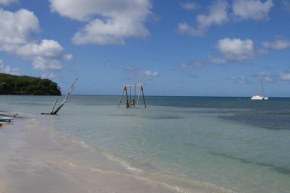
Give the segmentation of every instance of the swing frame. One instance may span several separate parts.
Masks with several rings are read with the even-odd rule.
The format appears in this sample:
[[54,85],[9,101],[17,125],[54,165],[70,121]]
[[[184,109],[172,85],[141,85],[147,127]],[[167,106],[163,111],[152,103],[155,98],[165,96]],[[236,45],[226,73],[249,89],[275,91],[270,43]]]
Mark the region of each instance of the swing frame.
[[137,108],[136,106],[137,110],[139,106],[140,96],[142,93],[145,108],[146,108],[146,104],[144,92],[143,87],[142,85],[124,85],[120,98],[118,105],[118,109],[121,103],[123,98],[124,92],[126,93],[126,97],[127,101],[129,101],[128,94],[128,87],[130,90],[130,99],[129,108],[133,107],[132,106],[131,101],[131,87],[135,87],[134,100],[135,101],[136,92],[136,88],[140,89],[139,90],[137,102]]

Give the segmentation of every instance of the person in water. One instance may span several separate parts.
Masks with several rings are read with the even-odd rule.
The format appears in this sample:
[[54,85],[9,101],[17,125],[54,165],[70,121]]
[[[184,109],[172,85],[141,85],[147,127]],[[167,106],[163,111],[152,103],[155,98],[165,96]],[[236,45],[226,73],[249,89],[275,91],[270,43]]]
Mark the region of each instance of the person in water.
[[135,109],[135,101],[133,100],[132,99],[131,106],[134,106]]
[[126,108],[129,108],[129,101],[127,99],[126,104]]

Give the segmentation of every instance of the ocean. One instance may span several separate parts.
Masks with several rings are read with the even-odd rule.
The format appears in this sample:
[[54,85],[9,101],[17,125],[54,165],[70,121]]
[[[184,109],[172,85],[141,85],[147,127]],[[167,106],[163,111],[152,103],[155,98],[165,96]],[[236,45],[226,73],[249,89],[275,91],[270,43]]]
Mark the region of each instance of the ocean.
[[[171,187],[177,187],[173,180],[178,178],[179,184],[176,192],[190,192],[190,188],[182,184],[199,183],[205,186],[217,187],[223,192],[264,193],[290,193],[290,98],[271,98],[267,101],[252,101],[248,98],[228,97],[158,97],[150,96],[146,97],[147,108],[140,102],[139,109],[126,109],[124,100],[119,109],[117,108],[119,96],[80,96],[72,95],[57,116],[39,115],[44,112],[49,112],[57,96],[0,96],[0,111],[14,112],[19,114],[19,118],[13,121],[17,122],[26,119],[36,119],[44,130],[52,130],[61,135],[66,136],[84,146],[103,154],[127,170],[141,176],[155,181],[159,180]],[[116,168],[105,168],[110,171],[119,170]],[[77,155],[73,158],[82,161]],[[159,174],[158,178],[154,174]]]

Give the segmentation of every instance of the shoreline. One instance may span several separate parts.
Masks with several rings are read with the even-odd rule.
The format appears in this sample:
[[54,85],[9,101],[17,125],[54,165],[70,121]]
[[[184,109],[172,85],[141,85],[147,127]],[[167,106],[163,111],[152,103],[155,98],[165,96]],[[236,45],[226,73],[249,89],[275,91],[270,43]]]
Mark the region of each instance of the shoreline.
[[189,193],[202,192],[234,192],[219,187],[201,182],[195,182],[190,180],[168,175],[157,171],[149,172],[136,169],[118,162],[81,141],[77,141],[68,136],[61,135],[60,133],[40,125],[36,119],[27,118],[26,120],[17,120],[1,129],[0,140],[0,145],[2,148],[2,153],[0,169],[0,193],[21,193],[36,193],[41,192],[45,193],[60,192],[69,192],[73,193],[86,192],[118,192],[122,193],[139,192],[181,193],[185,192]]

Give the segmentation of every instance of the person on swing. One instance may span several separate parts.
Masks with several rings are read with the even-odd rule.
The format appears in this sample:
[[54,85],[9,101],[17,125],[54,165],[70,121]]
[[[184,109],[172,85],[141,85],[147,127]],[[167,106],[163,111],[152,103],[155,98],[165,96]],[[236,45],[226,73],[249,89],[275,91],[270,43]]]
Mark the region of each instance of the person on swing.
[[129,108],[129,101],[127,99],[126,104],[126,108]]
[[131,102],[131,106],[134,106],[135,109],[135,101],[133,99]]

